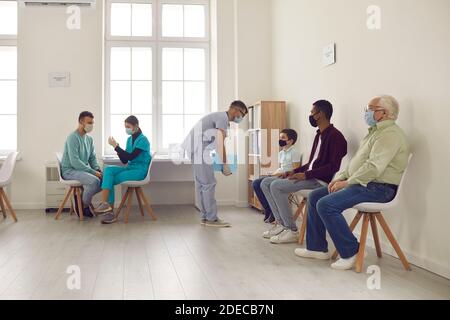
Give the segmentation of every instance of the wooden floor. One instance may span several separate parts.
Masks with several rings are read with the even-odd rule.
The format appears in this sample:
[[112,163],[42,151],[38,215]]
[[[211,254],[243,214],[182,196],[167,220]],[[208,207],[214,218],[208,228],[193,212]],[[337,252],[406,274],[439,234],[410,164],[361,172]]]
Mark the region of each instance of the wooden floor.
[[[96,219],[81,223],[74,217],[69,217],[65,213],[60,221],[54,221],[50,215],[34,211],[18,211],[18,224],[0,218],[0,299],[337,299],[450,299],[450,281],[418,268],[414,267],[412,272],[405,272],[397,259],[387,256],[379,260],[371,249],[365,266],[377,264],[381,267],[381,290],[369,290],[366,284],[369,274],[357,274],[353,271],[337,271],[330,269],[328,261],[311,261],[298,258],[293,254],[296,245],[272,245],[260,235],[267,227],[260,214],[250,209],[221,208],[221,217],[233,223],[232,229],[210,229],[199,225],[198,211],[188,206],[154,207],[159,218],[158,222],[151,222],[147,216],[143,222],[138,210],[134,210],[128,225],[121,223],[105,227]],[[68,290],[66,283],[69,275],[65,272],[70,264],[81,267],[81,290]]]

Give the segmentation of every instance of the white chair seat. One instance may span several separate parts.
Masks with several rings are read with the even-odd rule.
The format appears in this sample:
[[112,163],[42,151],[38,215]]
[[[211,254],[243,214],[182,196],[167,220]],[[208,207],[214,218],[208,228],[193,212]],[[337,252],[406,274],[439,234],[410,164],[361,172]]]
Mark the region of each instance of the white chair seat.
[[80,181],[76,180],[65,180],[61,179],[60,182],[61,184],[71,187],[81,187],[82,185]]
[[373,213],[382,212],[389,209],[393,207],[394,206],[390,203],[362,203],[352,207],[355,209],[361,212],[369,213]]
[[127,187],[140,187],[144,186],[148,184],[148,181],[144,180],[140,181],[126,181],[120,184]]
[[118,209],[116,214],[116,218],[118,218],[124,205],[128,200],[127,209],[125,213],[124,222],[128,224],[128,221],[133,193],[136,193],[140,211],[142,216],[144,216],[144,206],[152,219],[152,220],[156,221],[157,219],[153,212],[151,207],[150,202],[145,194],[141,188],[150,183],[151,169],[154,163],[155,153],[151,154],[151,161],[146,176],[143,180],[139,181],[125,181],[120,184],[121,186],[125,186],[127,189],[126,193],[123,195],[121,203]]

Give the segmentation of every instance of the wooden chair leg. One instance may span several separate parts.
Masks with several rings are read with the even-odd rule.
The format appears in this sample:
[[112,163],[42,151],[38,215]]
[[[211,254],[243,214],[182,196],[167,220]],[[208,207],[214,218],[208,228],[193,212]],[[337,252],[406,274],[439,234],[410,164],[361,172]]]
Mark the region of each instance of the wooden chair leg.
[[295,213],[293,218],[296,222],[302,213],[305,205],[305,201],[302,201],[297,208],[296,212]]
[[138,191],[140,195],[141,199],[143,199],[144,203],[148,213],[154,222],[155,220],[156,222],[157,218],[154,213],[152,207],[151,209],[150,203],[148,199],[142,190],[139,186]]
[[73,206],[74,201],[71,201],[75,198],[71,197],[73,198],[71,199],[70,200],[71,205],[69,215],[72,216],[75,210],[74,209],[74,204]]
[[16,222],[18,221],[15,213],[13,208],[12,207],[10,202],[3,188],[0,188],[0,192],[2,195],[2,197],[10,213],[13,218],[14,222]]
[[139,207],[142,218],[143,217],[145,216],[143,207],[142,200],[138,191],[138,188],[136,188],[135,191]]
[[381,213],[379,213],[375,215],[375,216],[380,224],[387,237],[391,243],[396,252],[400,259],[405,269],[406,270],[411,271],[411,268],[409,262],[408,262],[406,257],[402,251],[395,238]]
[[355,267],[357,273],[361,273],[363,268],[364,260],[364,255],[367,238],[369,222],[370,222],[370,215],[368,214],[364,214],[363,217],[363,223],[361,231],[361,235],[359,249],[357,256]]
[[374,241],[377,254],[378,258],[382,258],[382,252],[380,242],[377,225],[376,219],[374,215],[375,214],[370,214],[370,221],[372,233]]
[[4,220],[5,219],[7,218],[5,206],[3,199],[3,197],[1,193],[0,194],[0,206],[3,216]]
[[305,202],[303,213],[302,223],[301,226],[299,238],[299,244],[302,245],[304,244],[305,235],[307,226],[308,207],[307,203],[307,199],[302,200]]
[[130,193],[130,188],[127,188],[126,192],[125,193],[122,197],[121,203],[120,204],[117,210],[116,215],[115,214],[116,219],[119,217],[120,213],[123,208],[128,197]]
[[78,212],[80,221],[84,221],[83,203],[82,202],[81,188],[77,187],[76,187],[74,191],[75,192],[77,196],[78,208]]
[[130,187],[127,189],[131,191],[128,193],[128,197],[127,208],[125,214],[124,220],[125,224],[127,224],[129,220],[129,216],[132,204],[132,198],[133,192],[135,188]]
[[[360,212],[358,212],[352,222],[349,227],[352,232],[353,232],[360,220],[362,216],[362,213]],[[339,254],[337,251],[335,251],[332,257],[333,260],[336,260]]]
[[70,197],[72,193],[73,189],[71,188],[70,187],[68,191],[67,191],[63,201],[62,202],[55,217],[55,220],[58,220],[62,212],[67,201]]

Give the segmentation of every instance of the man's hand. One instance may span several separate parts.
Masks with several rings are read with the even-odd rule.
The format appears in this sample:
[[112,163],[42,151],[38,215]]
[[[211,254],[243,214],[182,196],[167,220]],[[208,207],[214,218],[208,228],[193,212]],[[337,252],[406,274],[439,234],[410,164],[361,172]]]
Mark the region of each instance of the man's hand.
[[102,172],[96,171],[95,174],[95,176],[99,178],[100,179],[102,179],[103,175]]
[[224,176],[228,176],[232,175],[232,173],[228,164],[223,164],[222,173]]
[[284,173],[272,173],[268,175],[271,177],[280,178],[284,176]]
[[295,173],[297,174],[293,174],[288,177],[289,180],[303,181],[306,180],[306,176],[305,173]]
[[331,193],[335,193],[339,191],[348,187],[348,181],[333,181],[329,186],[329,192]]
[[281,174],[280,177],[280,178],[285,179],[286,179],[293,175],[295,173],[292,171],[290,172],[286,172]]

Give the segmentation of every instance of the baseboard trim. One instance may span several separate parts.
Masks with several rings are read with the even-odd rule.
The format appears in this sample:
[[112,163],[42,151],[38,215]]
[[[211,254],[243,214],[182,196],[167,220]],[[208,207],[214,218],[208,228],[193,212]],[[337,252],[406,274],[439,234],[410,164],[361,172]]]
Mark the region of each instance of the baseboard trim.
[[24,203],[20,202],[15,202],[11,204],[14,209],[17,210],[45,210],[46,208],[46,204],[44,203],[37,203],[39,202],[34,203],[28,202]]
[[[441,264],[426,258],[420,257],[407,251],[401,249],[407,258],[410,264],[436,274],[450,280],[450,267]],[[393,257],[399,260],[400,267],[403,268],[399,259],[396,253],[391,244],[381,241],[380,245],[383,253]],[[366,245],[374,250],[375,248],[374,242],[372,237],[368,235]],[[355,232],[355,236],[359,239],[360,237],[360,233]]]

